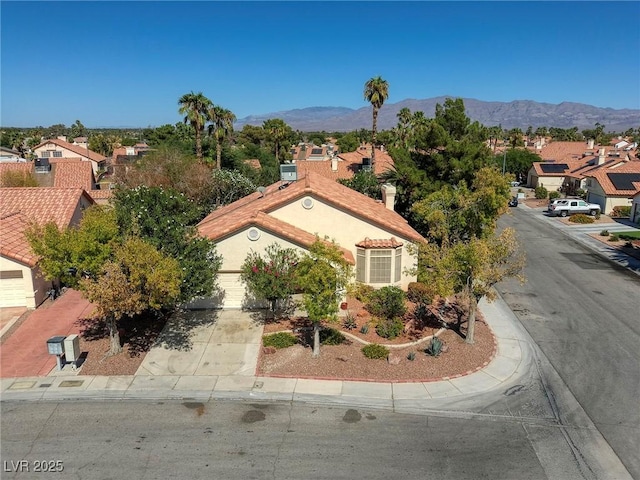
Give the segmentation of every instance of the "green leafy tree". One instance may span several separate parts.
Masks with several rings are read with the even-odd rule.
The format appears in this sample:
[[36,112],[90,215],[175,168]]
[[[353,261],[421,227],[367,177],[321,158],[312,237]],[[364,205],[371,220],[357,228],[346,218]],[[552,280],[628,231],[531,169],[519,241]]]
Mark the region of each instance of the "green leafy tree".
[[302,256],[297,268],[298,282],[303,292],[303,304],[309,319],[312,323],[314,328],[313,357],[320,356],[320,337],[321,321],[336,321],[339,308],[339,302],[352,277],[352,268],[337,245],[333,242],[329,243],[318,238],[310,247],[308,253]]
[[381,185],[375,174],[371,171],[364,171],[358,171],[351,179],[337,179],[339,183],[370,197],[374,199],[382,199]]
[[131,235],[138,236],[151,244],[164,254],[178,261],[184,274],[179,301],[184,302],[199,297],[211,295],[216,287],[216,278],[222,259],[216,254],[215,245],[211,240],[199,236],[195,225],[200,219],[200,209],[184,195],[172,189],[140,186],[134,189],[125,189],[116,191],[114,202],[117,220],[121,233],[125,236]]
[[181,292],[182,271],[177,261],[160,253],[156,248],[139,238],[132,237],[115,250],[113,259],[106,262],[96,278],[85,278],[80,281],[80,287],[89,301],[95,304],[98,315],[106,321],[110,335],[110,354],[116,354],[122,352],[117,323],[125,316],[133,317],[149,310],[158,311],[174,305]]
[[470,124],[470,120],[466,114],[463,99],[459,98],[454,99],[450,98],[446,98],[444,104],[436,104],[435,113],[435,121],[444,128],[447,133],[455,140],[462,140],[463,136],[467,133],[467,129]]
[[203,159],[202,142],[202,135],[209,111],[212,106],[212,102],[200,92],[198,93],[190,92],[180,97],[178,101],[180,115],[184,115],[184,123],[192,126],[195,132],[196,154],[197,158],[201,163]]
[[495,297],[494,285],[507,278],[516,277],[524,281],[522,274],[525,262],[524,254],[513,229],[504,229],[500,235],[493,234],[485,238],[473,238],[467,242],[459,242],[443,247],[432,244],[421,245],[417,271],[419,281],[429,286],[432,295],[439,295],[445,298],[454,294],[460,294],[468,300],[466,342],[470,344],[474,343],[475,322],[478,302],[485,295],[491,302]]
[[364,90],[364,99],[372,104],[372,162],[375,166],[375,157],[377,142],[377,120],[379,111],[382,106],[389,95],[389,86],[387,81],[378,76],[370,79],[365,83]]
[[521,181],[526,179],[528,173],[534,162],[542,160],[540,156],[536,153],[523,148],[510,148],[512,149],[507,149],[505,154],[501,154],[494,157],[494,164],[501,169],[504,162],[505,165],[505,171],[515,175],[515,179]]
[[233,131],[233,124],[237,117],[230,111],[214,104],[207,112],[207,120],[212,123],[208,126],[209,134],[213,136],[216,144],[216,167],[219,171],[221,168],[221,164],[222,142],[230,136]]
[[241,278],[247,287],[247,291],[256,299],[268,300],[271,311],[274,315],[281,311],[286,309],[296,288],[296,266],[299,260],[299,254],[293,248],[282,248],[277,242],[266,246],[264,256],[252,251],[246,257],[241,269]]
[[112,256],[113,248],[120,243],[119,232],[113,209],[106,208],[99,206],[93,206],[84,211],[82,219],[77,226],[61,229],[54,223],[50,222],[43,225],[33,224],[26,230],[25,235],[30,244],[32,250],[39,259],[38,264],[46,279],[51,280],[59,279],[65,284],[75,288],[81,276],[95,276]]
[[81,120],[76,120],[74,124],[70,126],[70,135],[71,139],[74,139],[79,137],[83,137],[87,136],[88,132],[86,128],[80,121]]
[[345,134],[338,139],[336,143],[340,150],[340,152],[351,152],[356,151],[360,143],[356,132],[350,132]]

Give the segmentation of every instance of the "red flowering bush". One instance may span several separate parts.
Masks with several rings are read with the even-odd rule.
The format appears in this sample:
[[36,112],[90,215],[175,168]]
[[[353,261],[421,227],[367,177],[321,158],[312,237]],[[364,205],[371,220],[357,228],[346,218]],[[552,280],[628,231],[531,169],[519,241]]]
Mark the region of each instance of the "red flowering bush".
[[257,299],[264,299],[269,301],[271,311],[276,312],[278,308],[278,302],[289,301],[296,288],[296,267],[299,257],[296,251],[290,248],[282,248],[279,244],[275,243],[266,247],[264,256],[252,251],[247,256],[241,268],[241,278],[247,287],[248,292]]

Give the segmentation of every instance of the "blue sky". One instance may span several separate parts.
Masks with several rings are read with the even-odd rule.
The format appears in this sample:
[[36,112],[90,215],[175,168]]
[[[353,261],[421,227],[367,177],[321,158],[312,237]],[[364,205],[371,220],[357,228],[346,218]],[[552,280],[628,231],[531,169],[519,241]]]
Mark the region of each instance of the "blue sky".
[[71,125],[78,118],[86,127],[155,126],[182,121],[177,112],[177,100],[183,93],[201,91],[215,103],[234,112],[237,117],[315,106],[364,107],[363,85],[369,78],[380,75],[389,82],[389,103],[444,95],[491,101],[533,100],[553,104],[568,101],[613,108],[640,108],[640,34],[636,25],[640,14],[640,2],[367,2],[207,2],[110,2],[37,2],[1,1],[1,126]]

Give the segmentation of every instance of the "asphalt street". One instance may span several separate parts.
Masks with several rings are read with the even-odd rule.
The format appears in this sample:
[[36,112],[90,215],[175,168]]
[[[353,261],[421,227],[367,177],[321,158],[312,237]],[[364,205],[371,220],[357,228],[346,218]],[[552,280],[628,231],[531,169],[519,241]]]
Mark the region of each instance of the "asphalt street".
[[[500,402],[506,410],[519,404],[525,410],[475,414],[465,411],[432,412],[421,415],[410,415],[363,407],[306,405],[301,403],[255,403],[231,401],[130,401],[2,402],[2,478],[161,479],[298,479],[307,478],[330,479],[408,479],[431,478],[458,480],[491,478],[496,480],[617,479],[615,471],[606,467],[606,447],[566,442],[566,430],[573,430],[573,435],[585,437],[585,427],[559,427],[544,405],[539,412],[526,412],[524,399],[533,397],[515,389],[509,397],[520,399]],[[596,471],[583,463],[582,455],[601,461]],[[36,472],[45,463],[49,472]]]
[[503,282],[497,289],[553,366],[576,399],[634,477],[640,478],[640,351],[640,277],[606,260],[553,227],[540,211],[518,208],[500,220],[501,226],[510,226],[516,229],[527,253],[526,282],[523,286],[514,281]]

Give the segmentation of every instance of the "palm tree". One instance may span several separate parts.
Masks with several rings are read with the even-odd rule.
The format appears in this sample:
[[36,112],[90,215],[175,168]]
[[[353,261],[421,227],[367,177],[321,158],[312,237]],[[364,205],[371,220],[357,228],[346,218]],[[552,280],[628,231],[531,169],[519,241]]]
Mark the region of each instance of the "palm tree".
[[273,119],[269,119],[263,122],[263,129],[270,135],[275,147],[275,153],[276,161],[280,162],[279,161],[279,151],[283,141],[287,138],[290,129],[283,119],[275,118]]
[[201,136],[206,120],[207,112],[213,105],[211,101],[200,92],[196,94],[193,91],[180,97],[178,101],[179,107],[179,113],[184,116],[184,123],[189,123],[195,129],[196,153],[197,158],[201,163],[203,158],[202,149],[202,143]]
[[375,155],[377,136],[377,120],[378,112],[388,97],[388,82],[379,76],[371,79],[365,83],[364,94],[364,99],[371,103],[373,108],[372,137],[372,165],[375,165]]
[[207,120],[211,122],[208,128],[209,134],[215,138],[216,146],[216,167],[219,171],[221,168],[221,150],[223,140],[228,137],[233,130],[233,124],[237,117],[230,111],[219,106],[214,105],[207,111]]

